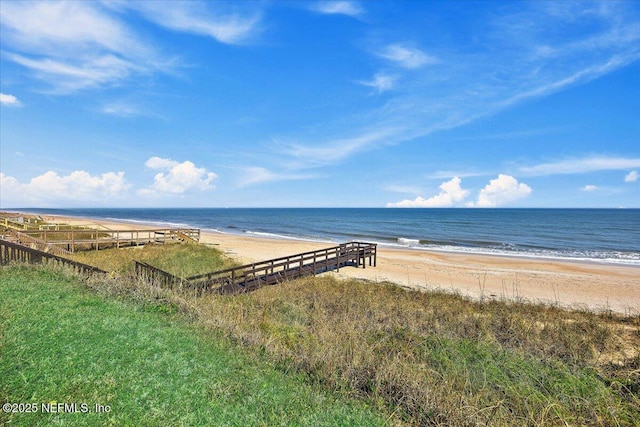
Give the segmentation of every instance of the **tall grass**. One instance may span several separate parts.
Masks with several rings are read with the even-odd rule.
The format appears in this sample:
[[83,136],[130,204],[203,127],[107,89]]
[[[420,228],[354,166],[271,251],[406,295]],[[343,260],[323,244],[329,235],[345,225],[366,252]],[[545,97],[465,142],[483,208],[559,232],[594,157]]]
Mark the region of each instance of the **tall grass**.
[[235,297],[211,296],[194,301],[200,320],[213,329],[223,331],[237,342],[271,356],[286,370],[305,373],[310,380],[349,394],[372,399],[413,425],[640,425],[640,371],[640,318],[615,319],[587,312],[567,311],[552,307],[521,303],[470,301],[460,296],[436,292],[425,293],[403,290],[392,285],[369,283],[355,280],[339,281],[332,278],[309,278],[262,289],[252,294]]
[[[152,310],[181,311],[219,336],[223,335],[261,358],[265,354],[284,371],[304,375],[309,381],[348,395],[366,399],[397,419],[412,425],[540,425],[640,426],[640,315],[616,316],[528,303],[524,301],[472,301],[461,296],[438,291],[422,292],[406,290],[389,284],[353,280],[339,281],[329,276],[303,279],[261,289],[247,295],[194,297],[170,292],[161,292],[143,283],[114,280],[91,282],[91,286],[100,291],[138,300]],[[185,276],[211,270],[208,256],[201,262],[192,261],[188,253],[204,249],[194,245],[190,249],[172,248],[126,249],[137,257],[174,274]],[[88,263],[105,268],[105,264],[84,259]],[[144,250],[149,250],[148,259],[139,257]],[[203,271],[193,271],[196,265],[207,268]]]
[[130,274],[133,270],[133,260],[145,262],[179,277],[186,277],[210,272],[234,266],[238,264],[227,258],[217,249],[201,245],[172,243],[164,245],[147,245],[139,247],[133,247],[122,249],[106,249],[98,251],[88,251],[78,252],[71,256],[74,260],[98,267],[104,270],[121,275]]

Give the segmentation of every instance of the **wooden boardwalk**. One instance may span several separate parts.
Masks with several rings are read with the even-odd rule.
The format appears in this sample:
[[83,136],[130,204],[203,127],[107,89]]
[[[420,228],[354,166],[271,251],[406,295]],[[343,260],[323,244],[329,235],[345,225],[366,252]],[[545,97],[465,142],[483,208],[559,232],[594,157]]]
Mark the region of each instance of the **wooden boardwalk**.
[[60,229],[24,230],[18,232],[24,239],[30,238],[34,241],[61,248],[69,252],[80,250],[93,249],[97,250],[112,247],[118,248],[148,244],[162,244],[179,241],[185,242],[198,242],[200,238],[200,230],[191,228],[169,229],[112,230],[108,229],[96,229],[84,227],[80,228]]
[[310,276],[349,266],[366,268],[367,265],[375,267],[377,262],[377,244],[358,242],[348,242],[334,247],[278,258],[185,278],[179,278],[147,264],[136,262],[136,275],[141,278],[155,282],[165,287],[195,290],[199,293],[216,292],[224,294],[230,294],[250,291],[265,285],[271,285],[305,276]]

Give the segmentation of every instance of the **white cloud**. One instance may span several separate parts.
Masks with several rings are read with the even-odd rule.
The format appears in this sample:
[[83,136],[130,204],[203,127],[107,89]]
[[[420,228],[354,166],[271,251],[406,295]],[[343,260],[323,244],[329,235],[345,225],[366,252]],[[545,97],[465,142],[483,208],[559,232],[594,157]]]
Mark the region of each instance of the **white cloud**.
[[590,192],[595,191],[599,189],[599,187],[595,185],[585,185],[581,190],[585,192]]
[[152,169],[169,169],[179,164],[179,162],[170,159],[166,159],[155,156],[150,158],[145,162],[145,166]]
[[35,77],[51,86],[52,93],[70,93],[81,89],[113,85],[133,76],[170,68],[171,62],[161,61],[154,48],[142,42],[135,32],[102,7],[103,3],[91,2],[65,2],[38,1],[34,2],[5,2],[0,12],[0,17],[3,28],[3,45],[8,59],[32,71]]
[[316,177],[315,175],[307,174],[277,173],[262,167],[249,167],[247,168],[242,168],[243,173],[242,177],[237,186],[241,188],[251,185],[267,182],[286,181],[312,179]]
[[137,106],[131,103],[125,102],[111,102],[102,106],[100,110],[102,112],[114,116],[127,118],[132,117],[158,117],[157,115],[149,113],[143,110]]
[[12,189],[20,185],[18,181],[18,180],[13,177],[5,175],[4,173],[0,172],[0,188],[7,189],[12,188]]
[[0,93],[0,104],[10,106],[20,106],[21,104],[19,100],[18,100],[16,96],[9,94]]
[[635,182],[638,180],[639,175],[637,171],[633,170],[626,175],[624,180],[626,183]]
[[461,179],[458,177],[454,177],[449,181],[445,182],[440,185],[440,193],[437,195],[427,199],[419,196],[413,200],[406,199],[395,203],[387,203],[386,207],[450,207],[463,200],[468,196],[469,191],[461,188]]
[[303,162],[295,166],[299,168],[314,167],[336,163],[358,152],[375,145],[381,145],[387,142],[389,137],[393,136],[398,131],[394,128],[383,128],[376,129],[362,135],[350,138],[343,138],[337,139],[328,144],[322,145],[316,145],[305,143],[284,143],[278,144],[284,147],[284,153]]
[[66,94],[85,89],[106,86],[123,80],[138,72],[145,73],[144,67],[109,54],[77,61],[73,60],[45,58],[32,59],[22,55],[6,54],[11,60],[31,70],[36,77],[44,81],[48,81],[53,84],[52,93]]
[[7,35],[11,45],[27,50],[35,50],[43,54],[54,55],[61,53],[57,50],[62,46],[73,46],[75,50],[84,52],[97,49],[113,52],[125,53],[131,49],[145,49],[142,45],[138,44],[137,38],[116,19],[106,13],[96,3],[86,2],[37,1],[33,2],[15,2],[3,3],[1,14],[2,25],[8,29]]
[[400,44],[392,44],[379,51],[378,55],[392,62],[401,67],[411,69],[416,69],[428,64],[434,64],[440,62],[436,57],[430,56],[418,49],[413,47],[404,46]]
[[391,89],[395,86],[397,77],[382,73],[377,73],[371,80],[365,81],[356,82],[362,85],[371,87],[375,89],[380,93]]
[[[21,2],[3,2],[0,11],[0,22],[3,28],[3,52],[7,58],[31,71],[33,76],[47,85],[47,91],[56,94],[66,94],[89,88],[100,88],[120,85],[127,80],[156,73],[172,73],[179,64],[175,55],[162,54],[146,34],[142,36],[134,23],[129,23],[125,20],[131,17],[131,11],[136,11],[145,19],[171,30],[211,37],[222,43],[238,44],[244,42],[260,31],[260,17],[254,6],[245,7],[234,3],[170,1],[97,1],[27,1]],[[243,12],[243,8],[252,11]]]
[[490,181],[480,192],[476,201],[466,204],[470,207],[496,207],[503,206],[527,197],[531,194],[532,190],[527,184],[519,183],[514,177],[507,175],[499,174],[497,178]]
[[364,13],[364,9],[358,3],[350,1],[322,1],[312,8],[314,11],[325,14],[341,14],[349,16],[356,17]]
[[124,2],[124,6],[136,11],[149,20],[168,29],[211,37],[222,43],[231,44],[239,44],[245,42],[260,31],[260,15],[254,12],[244,13],[238,10],[232,10],[228,12],[218,12],[211,9],[222,7],[216,2],[204,2],[198,3],[194,2],[176,1],[171,2],[165,1],[156,2],[152,1],[143,1],[139,2]]
[[174,160],[157,157],[151,157],[145,164],[148,168],[155,169],[164,170],[164,172],[157,173],[154,178],[154,183],[150,188],[141,190],[141,194],[154,194],[158,193],[181,194],[194,191],[204,191],[216,188],[211,184],[218,177],[215,173],[207,171],[205,168],[200,168],[190,161],[185,161],[181,163]]
[[636,167],[640,167],[640,158],[628,158],[601,156],[594,156],[590,157],[569,159],[520,168],[520,173],[532,176],[540,176],[562,174],[578,174],[599,171],[628,169]]
[[86,203],[101,202],[105,200],[116,199],[125,195],[130,186],[124,176],[124,172],[109,172],[94,176],[85,171],[79,170],[62,177],[52,170],[33,178],[27,183],[20,183],[16,178],[0,173],[0,179],[1,195],[4,203],[36,203],[63,202],[68,201]]

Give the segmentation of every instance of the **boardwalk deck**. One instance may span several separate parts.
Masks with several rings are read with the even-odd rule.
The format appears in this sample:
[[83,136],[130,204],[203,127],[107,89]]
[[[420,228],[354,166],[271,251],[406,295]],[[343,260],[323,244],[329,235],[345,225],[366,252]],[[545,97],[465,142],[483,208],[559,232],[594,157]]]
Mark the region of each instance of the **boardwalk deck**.
[[205,292],[214,290],[220,293],[235,293],[249,291],[265,285],[271,285],[300,277],[314,275],[327,271],[339,269],[346,266],[352,266],[366,268],[367,263],[375,268],[377,261],[377,244],[357,242],[349,242],[338,246],[269,260],[205,274],[185,278],[187,285]]
[[[300,277],[313,275],[350,266],[366,268],[367,265],[375,267],[377,262],[377,245],[372,243],[351,242],[332,247],[250,264],[190,277],[183,279],[145,263],[135,261],[135,275],[139,278],[157,283],[164,287],[195,290],[199,293],[214,292],[225,294],[248,292],[264,285],[271,285]],[[12,261],[31,262],[56,262],[68,265],[87,273],[96,273],[107,274],[103,270],[83,264],[18,243],[0,239],[0,264],[4,265]]]

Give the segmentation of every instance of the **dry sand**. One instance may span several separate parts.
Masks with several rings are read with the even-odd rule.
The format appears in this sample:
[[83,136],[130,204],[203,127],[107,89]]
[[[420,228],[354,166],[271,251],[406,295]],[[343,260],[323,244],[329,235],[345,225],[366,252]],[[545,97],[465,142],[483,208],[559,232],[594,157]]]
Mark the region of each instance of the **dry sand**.
[[[565,261],[540,259],[396,249],[378,246],[377,267],[341,269],[339,273],[327,273],[343,277],[361,278],[379,282],[386,281],[405,287],[417,289],[444,289],[475,298],[492,298],[525,299],[534,302],[550,303],[572,308],[585,308],[598,311],[609,310],[625,314],[640,314],[640,267],[599,263]],[[260,238],[203,231],[200,242],[218,247],[227,255],[242,263],[250,263],[333,246],[327,243]],[[60,222],[78,224],[99,223],[112,229],[159,228],[150,225],[146,226],[131,223],[62,217],[49,217]]]

